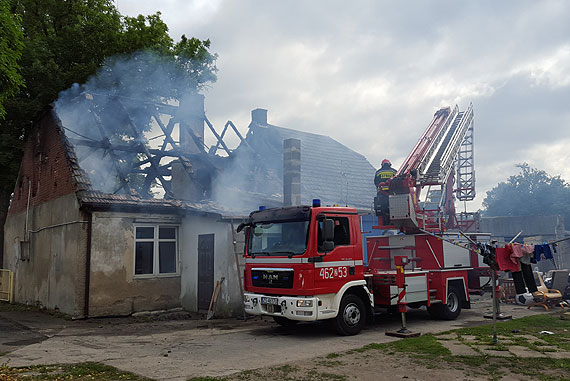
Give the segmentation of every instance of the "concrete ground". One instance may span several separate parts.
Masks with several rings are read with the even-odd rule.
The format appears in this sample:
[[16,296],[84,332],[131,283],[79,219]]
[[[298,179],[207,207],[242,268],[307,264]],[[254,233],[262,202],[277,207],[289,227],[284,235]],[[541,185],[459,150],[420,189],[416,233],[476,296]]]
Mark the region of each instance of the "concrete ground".
[[[292,329],[280,327],[271,320],[256,318],[243,321],[232,319],[218,319],[207,321],[197,318],[189,319],[182,315],[169,316],[168,320],[124,318],[92,319],[80,321],[69,321],[35,311],[0,311],[0,356],[0,364],[6,363],[11,366],[97,361],[155,379],[184,380],[190,377],[227,375],[239,371],[277,365],[357,348],[370,343],[381,343],[398,339],[384,335],[386,330],[394,330],[400,327],[399,316],[381,315],[358,335],[347,337],[339,336],[322,323],[300,324]],[[482,316],[491,311],[490,295],[472,297],[472,309],[463,311],[456,321],[433,321],[425,310],[412,310],[407,315],[409,329],[422,333],[439,333],[452,329],[477,325],[490,322]],[[522,306],[501,304],[502,311],[516,318],[546,312],[539,308],[528,309]],[[455,354],[468,354],[470,348],[449,337],[443,336],[440,341]],[[514,348],[507,355],[524,356],[523,349]]]

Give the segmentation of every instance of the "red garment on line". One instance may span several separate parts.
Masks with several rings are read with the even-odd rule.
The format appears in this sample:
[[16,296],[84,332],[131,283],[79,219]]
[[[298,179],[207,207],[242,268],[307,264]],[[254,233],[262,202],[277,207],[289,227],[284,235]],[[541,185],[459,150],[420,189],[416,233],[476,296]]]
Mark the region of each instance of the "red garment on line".
[[511,245],[507,245],[503,248],[496,248],[495,250],[496,260],[498,264],[501,271],[511,271],[516,272],[520,270],[518,263],[516,265],[511,261],[510,257],[513,250]]

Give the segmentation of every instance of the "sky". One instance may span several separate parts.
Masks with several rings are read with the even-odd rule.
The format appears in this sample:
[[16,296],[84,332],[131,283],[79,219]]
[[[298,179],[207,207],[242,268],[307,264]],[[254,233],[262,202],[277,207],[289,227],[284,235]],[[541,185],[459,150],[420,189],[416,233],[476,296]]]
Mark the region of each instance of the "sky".
[[477,197],[466,209],[477,211],[488,190],[519,171],[515,164],[524,162],[570,181],[570,2],[550,0],[538,1],[361,1],[175,0],[115,0],[119,10],[124,15],[150,14],[160,11],[173,39],[177,42],[181,35],[211,40],[211,52],[217,53],[218,81],[204,91],[207,115],[219,132],[227,120],[231,120],[243,134],[247,131],[253,108],[268,109],[268,122],[279,126],[328,135],[363,155],[377,168],[386,157],[398,168],[428,125],[435,111],[442,107],[458,105],[461,111],[473,102],[476,185]]

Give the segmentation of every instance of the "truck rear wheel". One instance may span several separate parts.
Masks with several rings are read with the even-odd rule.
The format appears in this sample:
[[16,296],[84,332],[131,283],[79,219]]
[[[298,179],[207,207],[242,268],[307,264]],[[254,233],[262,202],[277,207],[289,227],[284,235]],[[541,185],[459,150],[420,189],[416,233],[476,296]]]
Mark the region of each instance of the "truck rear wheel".
[[285,327],[291,327],[295,326],[298,322],[299,321],[293,320],[291,320],[284,317],[277,316],[273,316],[274,321],[278,324]]
[[334,320],[334,326],[337,332],[342,335],[355,335],[361,331],[365,324],[366,316],[366,312],[364,304],[358,296],[351,294],[343,296],[337,316]]
[[461,301],[460,294],[458,288],[450,287],[448,291],[447,300],[446,304],[441,303],[433,305],[428,308],[428,311],[433,317],[444,320],[455,320],[459,315],[461,311]]

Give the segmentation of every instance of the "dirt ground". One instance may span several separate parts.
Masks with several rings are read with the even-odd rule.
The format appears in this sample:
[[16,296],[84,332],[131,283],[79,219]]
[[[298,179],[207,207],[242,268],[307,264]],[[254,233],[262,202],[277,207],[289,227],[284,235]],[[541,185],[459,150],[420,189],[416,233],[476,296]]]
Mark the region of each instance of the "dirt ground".
[[[489,379],[485,376],[455,368],[442,369],[436,364],[413,364],[400,356],[371,351],[366,353],[350,352],[370,343],[386,343],[397,339],[385,335],[385,331],[399,329],[400,321],[397,316],[381,315],[357,336],[341,337],[330,330],[327,324],[301,324],[293,329],[286,329],[269,320],[257,318],[245,321],[230,319],[201,320],[199,315],[177,314],[157,319],[132,318],[92,319],[81,321],[70,321],[35,311],[0,310],[0,364],[23,366],[46,364],[66,364],[96,361],[154,379],[185,380],[192,377],[218,376],[231,376],[237,379],[263,379],[276,368],[283,369],[282,379],[302,379],[304,375],[311,374],[313,379],[338,379],[337,375],[344,375],[349,379],[467,379]],[[482,316],[491,310],[490,295],[474,296],[471,310],[463,310],[459,319],[451,322],[432,320],[426,311],[414,310],[408,313],[408,328],[423,334],[442,332],[457,328],[474,326],[490,322]],[[545,312],[538,308],[528,310],[525,306],[501,305],[502,311],[516,318]],[[338,357],[327,357],[331,352],[343,354]],[[250,373],[236,375],[244,370]]]

